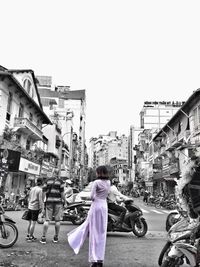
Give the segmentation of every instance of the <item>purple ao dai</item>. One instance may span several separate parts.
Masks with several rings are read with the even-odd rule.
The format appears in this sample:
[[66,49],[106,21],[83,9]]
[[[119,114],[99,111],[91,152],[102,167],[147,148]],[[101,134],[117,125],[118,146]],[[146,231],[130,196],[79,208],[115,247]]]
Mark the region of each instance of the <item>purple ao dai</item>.
[[103,261],[105,254],[106,239],[107,231],[107,225],[108,211],[107,202],[106,198],[107,198],[110,187],[110,180],[96,179],[93,183],[91,194],[92,203],[85,222],[78,227],[71,231],[68,235],[68,240],[69,244],[76,254],[78,254],[80,249],[82,246],[87,236],[89,236],[89,262],[95,262],[100,260]]

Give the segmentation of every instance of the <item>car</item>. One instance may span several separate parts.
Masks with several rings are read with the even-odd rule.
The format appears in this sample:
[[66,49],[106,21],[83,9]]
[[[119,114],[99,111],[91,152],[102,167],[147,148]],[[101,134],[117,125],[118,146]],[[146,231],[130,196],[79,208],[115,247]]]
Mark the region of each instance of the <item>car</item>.
[[90,182],[84,189],[77,194],[75,198],[75,202],[85,201],[85,208],[89,209],[92,202],[91,198],[90,198],[92,187],[93,182]]

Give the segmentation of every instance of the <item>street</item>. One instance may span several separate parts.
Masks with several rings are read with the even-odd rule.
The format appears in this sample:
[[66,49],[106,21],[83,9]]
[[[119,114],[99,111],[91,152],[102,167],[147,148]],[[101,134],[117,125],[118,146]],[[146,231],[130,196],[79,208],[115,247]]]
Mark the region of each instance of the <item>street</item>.
[[[35,242],[29,243],[25,241],[27,225],[27,222],[21,219],[23,211],[11,211],[6,213],[15,220],[16,220],[19,231],[19,237],[17,243],[12,248],[0,250],[0,266],[48,266],[63,266],[72,267],[76,266],[85,267],[89,266],[87,259],[88,249],[88,241],[87,239],[78,255],[74,255],[74,253],[69,246],[67,242],[67,233],[75,227],[77,227],[68,222],[62,222],[59,243],[55,244],[52,241],[54,233],[54,227],[53,223],[49,225],[47,236],[47,244],[43,245],[39,241],[42,231],[42,225],[36,224],[35,236],[39,239]],[[142,209],[149,228],[147,235],[143,238],[138,238],[131,233],[108,233],[107,238],[107,242],[105,258],[105,266],[110,267],[118,266],[123,267],[127,266],[144,267],[151,267],[158,266],[157,261],[161,249],[165,242],[166,234],[164,228],[166,216],[169,211],[163,210],[158,210],[153,207],[145,206],[141,199],[135,199],[135,203],[139,205]]]

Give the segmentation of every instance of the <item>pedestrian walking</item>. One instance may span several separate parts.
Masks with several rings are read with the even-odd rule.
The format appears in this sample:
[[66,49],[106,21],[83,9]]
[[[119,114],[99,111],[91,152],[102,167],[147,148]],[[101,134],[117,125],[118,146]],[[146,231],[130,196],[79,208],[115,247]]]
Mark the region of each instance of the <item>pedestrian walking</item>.
[[149,191],[146,189],[144,192],[143,198],[143,202],[147,203],[148,201]]
[[93,182],[91,194],[92,203],[86,219],[84,223],[75,229],[68,233],[68,240],[69,244],[76,254],[78,254],[80,249],[82,246],[86,238],[89,234],[89,251],[88,260],[90,264],[90,267],[99,267],[103,266],[104,259],[105,253],[106,242],[107,228],[108,212],[107,199],[108,193],[110,189],[110,183],[108,171],[106,166],[100,166],[96,169],[97,179]]
[[47,179],[43,186],[43,200],[45,200],[45,203],[43,211],[42,211],[45,216],[45,220],[43,226],[43,233],[41,238],[40,243],[45,244],[46,244],[46,235],[48,230],[49,222],[53,220],[54,218],[55,224],[55,234],[52,241],[56,243],[60,240],[58,240],[60,228],[60,221],[62,220],[63,206],[64,204],[65,206],[64,188],[64,184],[63,180],[58,177],[58,171],[54,170],[51,177]]
[[36,224],[38,217],[39,213],[43,210],[43,205],[44,205],[42,197],[42,184],[43,180],[40,178],[38,178],[36,184],[30,191],[28,201],[28,208],[27,219],[29,222],[27,232],[27,236],[26,238],[27,242],[31,242],[36,240],[37,238],[34,237],[35,224]]

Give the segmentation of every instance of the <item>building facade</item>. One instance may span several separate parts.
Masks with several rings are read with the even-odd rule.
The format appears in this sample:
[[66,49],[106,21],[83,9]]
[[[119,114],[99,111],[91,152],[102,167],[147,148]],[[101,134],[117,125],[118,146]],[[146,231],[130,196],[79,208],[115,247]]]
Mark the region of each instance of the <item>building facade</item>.
[[[43,156],[43,151],[38,150],[36,145],[38,141],[43,142],[44,138],[42,129],[44,125],[51,124],[51,122],[43,110],[38,91],[36,78],[33,71],[28,69],[22,70],[11,70],[1,67],[0,70],[0,102],[1,100],[0,111],[1,117],[0,124],[1,146],[0,144],[1,154],[1,171],[0,182],[2,190],[8,193],[13,193],[17,195],[24,192],[24,189],[27,183],[33,181],[40,175]],[[4,162],[6,162],[6,167],[4,163]]]

